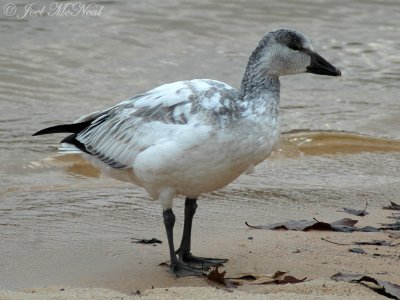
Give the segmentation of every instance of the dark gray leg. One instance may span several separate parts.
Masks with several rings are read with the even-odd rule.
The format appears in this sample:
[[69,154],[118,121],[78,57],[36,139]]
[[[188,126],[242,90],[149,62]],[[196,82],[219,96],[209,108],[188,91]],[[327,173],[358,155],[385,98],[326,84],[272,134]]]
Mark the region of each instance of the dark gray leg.
[[190,251],[191,249],[191,237],[192,225],[193,217],[196,211],[197,207],[197,198],[186,198],[185,203],[185,209],[184,226],[181,244],[179,249],[177,251],[178,257],[179,255],[180,260],[191,265],[201,265],[205,267],[216,266],[220,265],[228,261],[226,259],[206,258],[193,256]]
[[190,254],[191,244],[191,237],[192,225],[193,217],[196,211],[197,207],[197,199],[195,198],[186,198],[185,202],[184,219],[184,226],[182,238],[180,246],[178,252],[179,256],[184,259],[186,256]]
[[192,266],[190,266],[183,262],[178,260],[175,251],[174,247],[173,234],[173,229],[175,222],[175,216],[171,208],[163,211],[163,215],[164,223],[166,230],[170,254],[170,258],[171,264],[170,268],[172,273],[179,277],[182,276],[203,275],[203,270]]

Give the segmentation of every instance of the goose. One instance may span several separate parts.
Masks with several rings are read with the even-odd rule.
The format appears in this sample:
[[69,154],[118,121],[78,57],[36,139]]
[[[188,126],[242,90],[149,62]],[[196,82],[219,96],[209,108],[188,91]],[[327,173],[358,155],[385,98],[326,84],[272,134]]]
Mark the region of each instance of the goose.
[[[71,124],[65,124],[42,129],[32,135],[39,135],[57,133],[71,133],[61,141],[60,150],[77,152],[105,174],[119,180],[130,182],[145,189],[152,198],[161,202],[170,258],[170,271],[177,276],[203,275],[204,269],[223,264],[228,259],[198,257],[191,254],[192,221],[197,207],[197,200],[200,195],[222,188],[266,159],[271,152],[279,137],[279,126],[280,76],[305,73],[333,76],[341,76],[341,71],[329,63],[313,49],[309,40],[301,33],[288,29],[279,29],[265,34],[249,58],[241,84],[238,90],[222,82],[209,79],[196,79],[165,84],[131,98],[103,111],[97,111],[82,117]],[[174,245],[173,230],[176,219],[172,209],[174,197],[185,196],[184,225],[181,243],[177,250]]]

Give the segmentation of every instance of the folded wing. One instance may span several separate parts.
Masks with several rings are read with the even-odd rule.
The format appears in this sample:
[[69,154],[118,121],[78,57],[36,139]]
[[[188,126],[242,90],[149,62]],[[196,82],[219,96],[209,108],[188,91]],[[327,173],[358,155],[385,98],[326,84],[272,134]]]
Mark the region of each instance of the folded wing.
[[[137,155],[154,145],[183,137],[191,137],[185,139],[184,147],[192,147],[204,142],[208,134],[224,126],[231,121],[235,114],[234,103],[235,92],[233,88],[217,81],[207,80],[193,80],[177,82],[161,86],[146,93],[138,95],[115,106],[103,112],[92,114],[87,117],[83,117],[78,121],[86,122],[91,121],[89,126],[81,131],[70,136],[63,140],[64,143],[72,144],[81,150],[95,156],[100,160],[114,168],[128,168],[132,166]],[[91,115],[96,117],[91,120]],[[201,132],[197,129],[201,127]]]

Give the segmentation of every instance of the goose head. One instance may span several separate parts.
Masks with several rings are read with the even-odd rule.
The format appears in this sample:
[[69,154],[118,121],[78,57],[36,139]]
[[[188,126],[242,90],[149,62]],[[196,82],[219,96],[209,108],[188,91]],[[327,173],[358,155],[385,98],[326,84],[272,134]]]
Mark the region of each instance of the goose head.
[[311,73],[320,75],[337,76],[341,76],[340,70],[336,68],[315,51],[307,38],[302,34],[293,30],[285,29],[280,29],[266,34],[260,42],[258,46],[253,52],[249,62],[252,66],[252,69],[257,73],[261,72],[264,76],[275,77],[304,73]]

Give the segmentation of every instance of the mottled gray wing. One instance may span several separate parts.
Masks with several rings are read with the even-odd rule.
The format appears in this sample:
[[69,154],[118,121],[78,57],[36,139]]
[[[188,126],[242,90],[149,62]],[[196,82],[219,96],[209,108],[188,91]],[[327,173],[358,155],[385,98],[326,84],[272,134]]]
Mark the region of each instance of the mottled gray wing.
[[[172,83],[161,86],[146,93],[138,95],[111,108],[95,119],[89,127],[77,135],[76,139],[84,145],[89,153],[93,154],[100,160],[114,168],[128,168],[132,166],[137,155],[153,145],[178,138],[192,130],[194,126],[203,126],[205,131],[211,131],[216,130],[228,122],[234,114],[233,106],[235,94],[234,89],[227,85],[216,81],[208,80],[193,80]],[[189,146],[194,146],[198,143],[202,143],[203,134],[200,139],[195,137]]]

